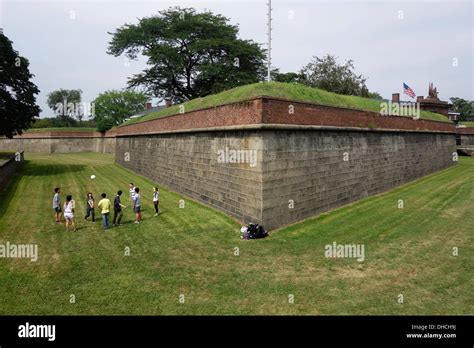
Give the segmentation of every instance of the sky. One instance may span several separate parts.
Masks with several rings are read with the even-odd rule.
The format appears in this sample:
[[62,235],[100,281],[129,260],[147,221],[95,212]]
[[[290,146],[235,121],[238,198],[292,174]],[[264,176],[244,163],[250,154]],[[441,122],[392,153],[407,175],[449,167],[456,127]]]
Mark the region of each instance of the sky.
[[[429,83],[433,82],[442,101],[454,96],[474,101],[474,8],[472,0],[418,1],[365,1],[273,0],[272,65],[282,72],[297,71],[315,56],[336,55],[341,63],[345,60],[353,59],[356,73],[366,76],[369,90],[377,92],[389,99],[392,93],[403,93],[402,84],[406,83],[419,95],[427,96]],[[265,47],[267,39],[267,0],[239,1],[163,1],[159,0],[135,1],[90,0],[86,1],[0,0],[0,27],[13,44],[14,49],[30,60],[30,72],[36,75],[33,80],[40,90],[37,100],[42,110],[41,117],[48,117],[54,114],[46,104],[47,93],[57,89],[82,89],[82,102],[91,102],[98,94],[107,90],[126,88],[128,77],[143,70],[147,66],[144,58],[129,62],[125,57],[114,57],[106,53],[112,32],[126,23],[133,24],[140,18],[154,15],[170,6],[193,7],[199,11],[208,10],[228,17],[231,23],[239,25],[239,38],[251,39]],[[402,94],[404,100],[411,100],[408,96]]]

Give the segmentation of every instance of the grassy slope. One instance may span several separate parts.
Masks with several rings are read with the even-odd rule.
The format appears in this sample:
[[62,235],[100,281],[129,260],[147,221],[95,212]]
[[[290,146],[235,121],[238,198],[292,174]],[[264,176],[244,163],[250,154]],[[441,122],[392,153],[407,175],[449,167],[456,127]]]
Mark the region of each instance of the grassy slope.
[[465,125],[467,127],[474,127],[474,122],[460,122],[460,125]]
[[53,127],[49,128],[31,128],[26,131],[27,133],[38,132],[50,132],[54,131],[63,132],[92,132],[97,131],[96,128],[80,127]]
[[[228,90],[217,94],[195,99],[184,103],[185,111],[189,111],[221,105],[228,103],[241,101],[261,95],[286,98],[298,101],[334,106],[366,110],[379,113],[381,109],[380,101],[366,98],[336,94],[319,89],[311,88],[302,85],[274,82],[269,83],[257,83],[243,86]],[[150,114],[143,117],[130,120],[123,125],[125,125],[179,113],[179,104]],[[445,116],[427,111],[421,111],[422,118],[446,122],[451,122]]]
[[[161,193],[162,215],[154,219],[150,200],[153,183],[113,164],[113,157],[96,154],[69,154],[65,155],[30,155],[22,177],[14,181],[8,192],[0,194],[0,242],[39,243],[40,259],[35,263],[26,260],[0,259],[0,314],[297,314],[472,314],[474,310],[473,290],[474,158],[462,158],[458,165],[382,195],[370,198],[275,232],[267,240],[243,241],[239,239],[239,225],[223,214],[188,200],[183,210],[178,207],[179,195],[163,189]],[[86,223],[80,218],[84,211],[84,194],[89,190],[98,193],[104,190],[110,195],[119,188],[126,192],[128,182],[133,180],[143,190],[144,220],[138,227],[130,223],[132,216],[130,207],[126,208],[125,224],[106,233],[96,224]],[[52,190],[57,185],[61,186],[63,195],[70,193],[76,198],[79,232],[67,234],[63,226],[54,225],[51,206]],[[367,259],[361,264],[352,259],[328,259],[324,257],[324,245],[333,243],[364,243]],[[76,294],[77,304],[69,304],[69,294]],[[405,304],[397,304],[397,295],[404,294]],[[398,199],[404,199],[405,209],[397,209]],[[179,294],[185,294],[186,304],[178,304]],[[295,304],[288,304],[288,294],[295,294]],[[459,257],[452,256],[453,246],[459,247]],[[131,247],[131,257],[124,256],[124,249]],[[234,247],[240,248],[240,256],[234,256]],[[94,182],[88,178],[91,174],[98,176]]]

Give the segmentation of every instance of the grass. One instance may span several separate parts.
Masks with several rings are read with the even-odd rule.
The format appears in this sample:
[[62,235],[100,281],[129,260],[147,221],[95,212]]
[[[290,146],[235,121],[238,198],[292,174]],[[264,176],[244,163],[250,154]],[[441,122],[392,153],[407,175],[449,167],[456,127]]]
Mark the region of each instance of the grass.
[[[367,314],[424,315],[473,314],[474,262],[474,158],[461,158],[457,165],[384,194],[369,198],[274,232],[267,239],[246,242],[239,238],[239,225],[227,216],[165,189],[161,189],[161,216],[153,217],[151,198],[154,183],[114,164],[111,155],[89,154],[28,155],[22,175],[13,181],[8,190],[0,194],[0,243],[38,243],[39,259],[36,263],[23,259],[0,259],[0,314],[110,315],[129,314],[137,315],[256,314],[298,315]],[[97,195],[104,190],[111,197],[118,188],[124,190],[125,220],[124,226],[104,232],[99,221],[94,225],[83,220],[85,193],[90,190]],[[72,194],[76,201],[78,231],[67,233],[63,225],[53,223],[52,190],[56,185],[62,187],[62,195]],[[353,259],[329,259],[324,256],[324,246],[335,241],[340,244],[356,243],[365,245],[365,261],[360,263]],[[144,221],[138,226],[131,223],[132,213],[126,198],[127,185],[131,180],[142,189]],[[397,209],[398,199],[404,200],[404,209]],[[294,295],[295,304],[288,304],[289,293]],[[185,199],[185,208],[179,208],[178,199]],[[459,247],[459,256],[452,256],[453,247]],[[399,293],[404,295],[404,304],[397,303]],[[76,296],[76,304],[69,303],[71,293]],[[130,247],[131,256],[124,256],[125,247]],[[183,305],[178,300],[181,293],[186,297]],[[89,178],[92,173],[98,177],[94,180]],[[234,255],[237,246],[240,256]]]
[[[285,98],[297,101],[314,103],[324,105],[364,110],[379,113],[381,109],[380,103],[383,101],[354,96],[342,95],[329,92],[319,89],[312,88],[299,84],[294,84],[275,82],[269,83],[258,83],[237,87],[217,94],[191,100],[183,104],[186,112],[206,108],[219,106],[224,104],[243,101],[255,97],[264,95],[265,96]],[[172,106],[139,118],[131,119],[122,125],[126,125],[175,114],[179,114],[179,105]],[[451,122],[448,118],[442,115],[427,111],[420,111],[420,118],[445,122]]]
[[43,132],[93,132],[97,131],[97,129],[92,127],[52,127],[50,128],[31,128],[25,131],[26,133]]
[[461,125],[465,125],[467,127],[474,127],[474,122],[462,122],[458,123]]

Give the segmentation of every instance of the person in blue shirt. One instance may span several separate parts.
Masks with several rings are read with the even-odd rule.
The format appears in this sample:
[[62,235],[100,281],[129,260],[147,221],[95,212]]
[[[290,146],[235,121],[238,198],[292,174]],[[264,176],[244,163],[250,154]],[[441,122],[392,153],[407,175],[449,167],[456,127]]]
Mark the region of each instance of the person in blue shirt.
[[139,189],[137,186],[134,191],[135,191],[135,193],[132,197],[132,204],[133,210],[135,213],[136,219],[134,223],[136,224],[140,223],[142,217],[141,215],[140,198]]

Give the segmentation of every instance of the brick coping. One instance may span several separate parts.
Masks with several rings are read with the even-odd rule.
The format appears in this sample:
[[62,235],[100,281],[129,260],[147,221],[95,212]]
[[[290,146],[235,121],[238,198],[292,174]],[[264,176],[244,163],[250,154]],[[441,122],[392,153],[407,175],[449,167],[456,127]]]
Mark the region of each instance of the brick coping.
[[[190,132],[229,129],[225,127],[242,127],[247,126],[280,124],[288,126],[306,126],[333,127],[349,129],[357,128],[358,130],[377,129],[384,131],[390,130],[397,131],[407,131],[444,132],[455,133],[454,123],[423,119],[416,120],[411,117],[399,116],[384,116],[376,112],[297,101],[289,99],[264,96],[258,96],[242,101],[234,102],[218,106],[194,110],[178,114],[168,115],[154,119],[120,126],[116,130],[116,136],[146,134],[158,134],[178,132]],[[294,108],[294,113],[290,115],[287,110],[291,104]]]
[[[346,111],[365,112],[363,113],[373,114],[374,116],[389,117],[395,117],[405,119],[411,119],[411,117],[394,115],[390,115],[384,116],[379,113],[373,111],[357,108],[353,108],[337,106],[313,102],[305,101],[300,101],[292,99],[281,97],[277,97],[265,95],[258,95],[250,98],[238,101],[207,107],[200,108],[189,111],[169,115],[165,115],[160,117],[148,120],[140,121],[133,123],[125,125],[121,125],[117,126],[117,129],[124,128],[135,125],[139,124],[150,123],[155,121],[178,116],[182,116],[187,114],[205,111],[212,110],[223,107],[237,105],[250,102],[257,100],[273,100],[287,102],[294,104],[305,104],[305,105],[321,107],[331,109],[337,109]],[[446,122],[435,120],[425,119],[421,118],[422,120],[432,122],[444,124],[455,124],[451,122]]]
[[143,132],[118,134],[114,137],[141,136],[151,135],[170,134],[191,133],[224,131],[255,130],[320,130],[335,131],[368,132],[394,132],[401,133],[399,132],[416,133],[433,133],[454,134],[454,131],[439,131],[416,129],[371,128],[351,127],[326,126],[312,125],[275,124],[274,124],[251,124],[247,125],[243,125],[219,127],[198,128],[192,129],[186,129],[167,131],[157,131]]
[[[24,133],[20,136],[15,136],[16,139],[53,139],[76,138],[111,138],[132,135],[166,134],[216,131],[274,129],[297,129],[359,131],[388,132],[448,133],[474,134],[474,128],[455,128],[455,123],[424,119],[415,120],[405,116],[385,116],[373,111],[293,100],[288,98],[260,95],[243,100],[215,106],[207,107],[180,113],[120,126],[111,131],[105,133],[97,132],[65,132],[57,131]],[[287,111],[288,105],[294,105],[296,114],[289,116]]]

